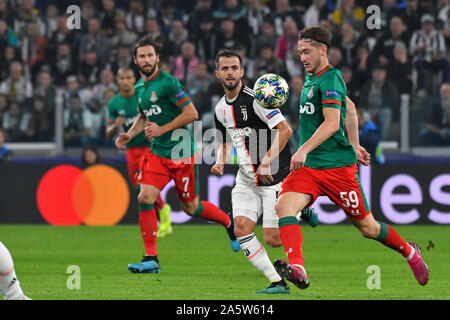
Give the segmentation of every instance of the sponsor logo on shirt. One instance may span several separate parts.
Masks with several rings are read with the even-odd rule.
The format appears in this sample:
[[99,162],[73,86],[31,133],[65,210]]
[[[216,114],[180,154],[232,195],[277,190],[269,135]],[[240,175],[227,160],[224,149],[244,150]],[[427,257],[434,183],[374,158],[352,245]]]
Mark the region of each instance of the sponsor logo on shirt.
[[325,96],[330,97],[335,96],[333,97],[338,97],[339,95],[340,94],[336,91],[334,90],[330,90],[325,92]]
[[150,98],[150,101],[154,103],[158,100],[158,97],[157,97],[155,92],[153,91]]
[[307,98],[310,99],[314,96],[313,90],[314,86],[311,86],[311,87],[307,95]]
[[279,113],[281,112],[277,109],[278,110],[273,110],[273,111],[266,115],[266,118],[270,120],[270,119]]

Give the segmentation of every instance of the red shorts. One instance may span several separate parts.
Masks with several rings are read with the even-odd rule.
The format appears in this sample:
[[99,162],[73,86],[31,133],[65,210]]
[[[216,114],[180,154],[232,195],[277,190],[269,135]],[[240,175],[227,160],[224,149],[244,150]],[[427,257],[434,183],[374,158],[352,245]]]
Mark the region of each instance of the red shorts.
[[137,185],[136,173],[140,170],[141,163],[143,160],[146,153],[146,152],[150,150],[150,149],[149,145],[144,147],[134,147],[126,149],[126,158],[128,170],[129,177],[131,182],[134,187]]
[[140,172],[137,176],[138,183],[150,185],[154,186],[161,190],[173,179],[175,183],[175,189],[178,199],[183,202],[191,202],[199,195],[198,176],[198,165],[196,161],[197,156],[193,156],[186,161],[180,160],[174,160],[161,157],[148,150],[141,164]]
[[353,220],[362,220],[371,212],[367,202],[359,180],[358,169],[357,164],[350,165],[352,166],[329,169],[314,169],[306,167],[288,175],[282,184],[280,194],[287,192],[293,192],[311,194],[313,198],[310,204],[313,204],[318,196],[326,195],[335,203],[342,208],[348,217]]

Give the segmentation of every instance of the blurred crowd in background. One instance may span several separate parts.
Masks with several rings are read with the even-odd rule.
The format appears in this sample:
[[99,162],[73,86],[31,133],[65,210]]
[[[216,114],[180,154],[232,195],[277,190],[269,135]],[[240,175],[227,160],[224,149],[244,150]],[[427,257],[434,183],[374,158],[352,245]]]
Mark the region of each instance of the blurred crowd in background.
[[[201,116],[205,130],[212,125],[211,112],[223,92],[220,84],[215,77],[214,55],[222,48],[234,48],[241,54],[245,71],[245,83],[251,87],[260,75],[271,72],[279,74],[286,78],[291,87],[290,98],[282,110],[294,129],[298,128],[298,114],[299,98],[306,74],[297,53],[297,33],[304,27],[319,25],[332,32],[332,40],[329,55],[330,64],[340,69],[347,86],[349,96],[360,110],[360,126],[363,139],[381,141],[399,139],[394,127],[399,122],[401,97],[408,94],[411,105],[416,101],[424,102],[422,126],[418,143],[425,145],[450,145],[450,97],[449,72],[450,0],[369,0],[365,1],[347,0],[222,0],[97,0],[0,0],[0,132],[7,142],[41,142],[53,141],[55,137],[55,106],[63,106],[64,147],[113,147],[112,141],[105,138],[108,101],[120,91],[115,80],[118,69],[130,66],[139,75],[133,62],[132,52],[135,42],[143,35],[152,34],[163,46],[160,67],[180,80],[191,97]],[[67,7],[77,4],[81,10],[81,29],[70,30],[67,25]],[[377,28],[368,28],[368,14],[366,10],[369,5],[377,5],[380,10]],[[298,135],[294,134],[291,144],[298,144]]]

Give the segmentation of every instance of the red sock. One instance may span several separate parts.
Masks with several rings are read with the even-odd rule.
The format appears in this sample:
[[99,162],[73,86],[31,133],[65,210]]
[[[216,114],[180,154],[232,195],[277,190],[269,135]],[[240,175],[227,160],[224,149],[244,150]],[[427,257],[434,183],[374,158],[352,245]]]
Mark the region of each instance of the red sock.
[[155,203],[155,207],[157,211],[161,210],[165,205],[165,203],[161,196],[159,194]]
[[296,218],[294,217],[286,217],[280,219],[279,222],[280,238],[282,242],[283,246],[288,258],[290,264],[292,264],[304,266],[304,263],[302,249],[302,234],[300,226]]
[[154,208],[150,210],[139,210],[139,221],[141,233],[145,248],[145,254],[155,256],[157,255],[157,250],[156,243],[158,226],[157,225],[157,221],[155,212]]
[[388,247],[401,253],[403,257],[408,257],[411,252],[411,248],[406,242],[391,226],[386,224],[382,222],[379,222],[381,228],[380,233],[377,239],[379,241],[384,245]]
[[223,211],[213,204],[207,201],[201,201],[198,206],[197,210],[194,214],[194,216],[203,218],[204,219],[220,223],[221,224],[225,227],[227,227],[230,225],[231,221],[230,217]]

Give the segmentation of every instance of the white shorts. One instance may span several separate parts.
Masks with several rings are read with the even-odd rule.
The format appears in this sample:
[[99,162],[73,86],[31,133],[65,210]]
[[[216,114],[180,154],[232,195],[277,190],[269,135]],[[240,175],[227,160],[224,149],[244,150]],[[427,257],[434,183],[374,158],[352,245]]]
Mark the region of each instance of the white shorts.
[[233,218],[240,216],[244,216],[257,223],[262,214],[262,224],[263,228],[278,228],[278,217],[275,210],[275,207],[277,199],[277,194],[280,190],[282,183],[271,186],[250,186],[244,183],[241,183],[237,180],[236,184],[232,191],[232,200]]

